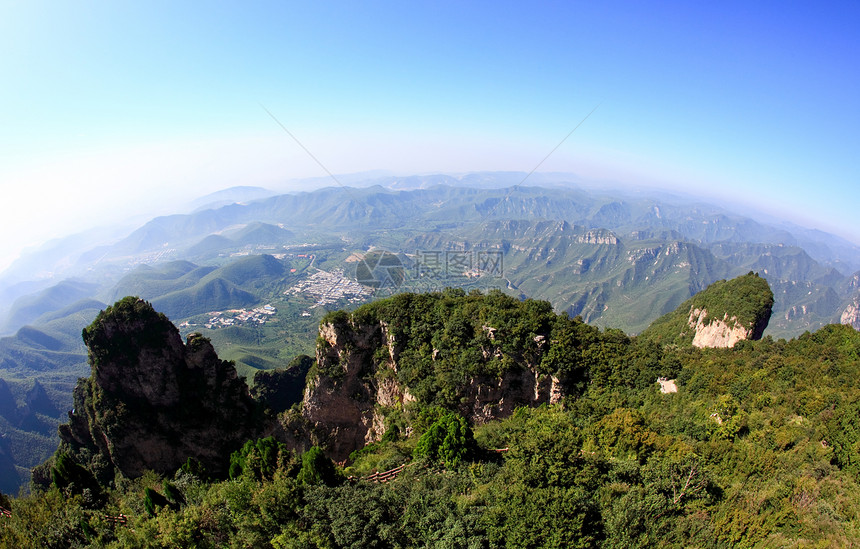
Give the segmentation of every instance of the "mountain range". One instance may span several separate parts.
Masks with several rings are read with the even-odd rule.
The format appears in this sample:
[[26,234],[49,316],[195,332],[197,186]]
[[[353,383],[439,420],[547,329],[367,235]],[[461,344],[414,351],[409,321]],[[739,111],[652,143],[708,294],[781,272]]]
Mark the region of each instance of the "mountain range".
[[518,185],[526,174],[484,173],[461,176],[440,175],[376,178],[348,187],[337,186],[289,194],[273,194],[259,188],[238,188],[204,198],[187,213],[158,217],[112,240],[94,234],[67,237],[25,256],[0,275],[0,375],[18,408],[23,409],[37,382],[54,407],[35,431],[17,415],[1,424],[18,482],[28,478],[28,468],[44,458],[56,444],[55,430],[63,411],[70,409],[71,386],[86,370],[86,354],[79,333],[105,306],[129,294],[145,298],[177,324],[184,335],[197,330],[210,338],[222,357],[235,361],[239,374],[251,377],[256,371],[286,364],[296,355],[313,351],[316,323],[327,311],[403,291],[427,292],[450,286],[482,290],[499,289],[518,298],[547,299],[555,309],[595,325],[636,334],[715,281],[754,272],[766,279],[774,293],[773,313],[765,335],[790,338],[834,322],[860,326],[860,248],[836,236],[783,223],[762,221],[684,197],[577,187],[562,175],[543,175],[531,180],[541,186]]

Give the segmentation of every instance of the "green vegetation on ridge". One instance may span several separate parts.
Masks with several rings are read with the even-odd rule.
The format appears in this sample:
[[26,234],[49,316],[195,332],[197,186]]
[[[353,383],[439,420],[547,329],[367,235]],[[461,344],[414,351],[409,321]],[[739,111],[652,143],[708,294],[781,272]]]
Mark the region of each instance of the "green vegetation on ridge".
[[[527,187],[497,188],[510,174],[482,174],[473,178],[438,176],[397,179],[398,189],[420,184],[421,190],[329,189],[155,219],[122,243],[94,248],[71,237],[22,259],[0,282],[0,294],[6,297],[7,332],[16,334],[0,341],[0,377],[12,386],[16,405],[24,408],[24,395],[37,379],[45,387],[59,415],[10,421],[1,431],[7,436],[5,453],[17,475],[0,474],[0,485],[17,487],[31,466],[47,457],[56,441],[55,426],[73,405],[70,388],[87,371],[86,356],[79,335],[101,308],[126,295],[141,295],[178,324],[184,336],[198,330],[211,340],[222,358],[235,361],[239,374],[252,380],[257,370],[283,367],[294,355],[312,353],[317,320],[331,307],[354,307],[347,300],[319,305],[317,295],[283,293],[315,273],[317,268],[332,272],[342,269],[346,278],[359,278],[354,259],[369,250],[386,250],[401,261],[409,272],[397,291],[429,292],[449,285],[486,290],[494,286],[516,297],[543,299],[590,324],[637,333],[711,282],[753,270],[766,277],[774,292],[773,316],[766,332],[774,337],[791,337],[843,319],[842,313],[857,305],[857,280],[849,274],[859,266],[857,247],[820,233],[773,228],[710,206],[634,196],[608,196],[577,189]],[[450,276],[414,278],[417,253],[471,253],[472,267],[481,267],[481,252],[502,252],[501,270],[479,278]],[[207,313],[254,307],[273,304],[279,312],[268,324],[207,328]],[[37,270],[58,275],[53,281],[26,281]],[[474,182],[485,188],[463,188]]]
[[[402,295],[348,312],[331,313],[323,321],[354,329],[384,322],[396,333],[404,379],[425,390],[423,397],[397,411],[383,439],[353,454],[343,474],[316,447],[299,456],[274,439],[251,440],[234,454],[231,480],[209,480],[185,466],[165,478],[151,473],[104,488],[103,502],[68,484],[89,482],[74,464],[65,462],[55,484],[44,492],[10,501],[11,512],[0,547],[70,546],[75,547],[358,547],[662,547],[849,546],[860,537],[860,414],[860,333],[847,326],[829,326],[790,341],[744,341],[729,349],[698,349],[690,346],[662,345],[613,330],[601,331],[547,309],[545,302],[519,302],[499,293],[484,295],[450,291],[428,295]],[[529,366],[556,372],[581,372],[582,385],[559,405],[519,409],[506,419],[475,425],[435,406],[449,404],[449,391],[463,373],[489,375]],[[480,336],[504,349],[509,365],[482,358],[471,366],[464,358]],[[345,481],[344,475],[365,475],[376,466],[405,466],[384,485],[360,479]],[[661,393],[655,380],[659,374],[676,378],[678,393]],[[536,361],[538,335],[555,344]],[[106,520],[123,514],[127,524]]]
[[682,304],[674,311],[656,320],[640,337],[663,344],[672,344],[689,345],[693,340],[695,332],[694,327],[690,325],[691,314],[696,310],[707,313],[703,322],[705,326],[717,321],[725,321],[730,329],[737,325],[748,331],[753,339],[760,338],[770,318],[774,300],[773,294],[766,280],[751,272],[746,275],[727,281],[718,281]]
[[[585,387],[589,347],[600,338],[600,331],[566,315],[555,315],[549,302],[533,300],[520,301],[498,291],[466,293],[458,289],[449,289],[442,292],[423,294],[401,294],[361,306],[350,314],[343,312],[330,313],[321,321],[361,331],[385,323],[390,337],[397,347],[397,379],[422,403],[453,408],[461,401],[463,389],[471,377],[480,376],[498,377],[508,370],[531,367],[541,373],[555,376],[574,391]],[[386,343],[374,355],[376,362],[389,356]],[[333,362],[334,370],[320,372],[335,377],[339,375],[337,367]]]
[[[82,499],[56,490],[9,502],[13,515],[0,546],[28,547],[53,545],[120,547],[229,546],[330,548],[361,545],[383,547],[637,547],[850,546],[860,533],[860,486],[856,474],[859,425],[855,404],[860,398],[860,334],[845,326],[832,326],[789,342],[751,341],[732,349],[661,351],[680,363],[679,393],[661,394],[654,383],[640,389],[611,381],[591,385],[582,396],[563,405],[520,410],[508,419],[475,427],[478,451],[458,464],[432,460],[408,461],[407,452],[393,450],[407,441],[392,439],[361,453],[347,473],[384,454],[399,455],[406,468],[389,483],[315,483],[318,455],[299,460],[269,440],[249,443],[241,453],[246,464],[230,481],[207,481],[180,471],[169,480],[185,502],[173,507],[168,499],[149,516],[145,507],[147,489],[166,495],[164,478],[148,475],[107,492],[105,507],[89,510]],[[630,342],[606,354],[607,381],[624,379],[621,359]],[[128,525],[112,524],[104,516],[127,515]],[[298,478],[305,460],[309,471]]]

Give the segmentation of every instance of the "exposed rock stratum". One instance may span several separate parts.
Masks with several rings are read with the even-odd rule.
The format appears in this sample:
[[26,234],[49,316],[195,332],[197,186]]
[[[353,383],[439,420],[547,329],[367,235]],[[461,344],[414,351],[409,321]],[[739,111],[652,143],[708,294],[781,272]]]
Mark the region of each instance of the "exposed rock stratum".
[[219,359],[208,339],[196,334],[190,335],[184,345],[176,327],[162,314],[156,312],[148,302],[128,297],[103,311],[83,333],[91,368],[91,376],[78,382],[74,392],[75,407],[69,414],[69,423],[60,427],[61,450],[69,451],[77,461],[86,464],[102,479],[109,480],[117,473],[133,478],[148,470],[171,474],[189,458],[196,458],[212,473],[219,474],[225,470],[230,453],[254,435],[254,404],[244,380],[238,377],[233,364]]

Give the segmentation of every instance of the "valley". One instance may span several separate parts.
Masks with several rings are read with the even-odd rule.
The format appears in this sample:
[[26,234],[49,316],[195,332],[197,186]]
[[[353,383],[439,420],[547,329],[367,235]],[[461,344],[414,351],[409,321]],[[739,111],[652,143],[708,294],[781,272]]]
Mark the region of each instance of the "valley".
[[[0,275],[0,288],[9,298],[0,344],[0,377],[8,386],[16,409],[22,409],[36,382],[42,387],[52,408],[37,411],[39,422],[25,421],[19,412],[2,414],[5,472],[0,490],[11,491],[29,478],[29,469],[54,451],[57,425],[71,405],[71,388],[86,369],[86,351],[80,339],[81,330],[107,305],[130,294],[147,300],[179,327],[183,336],[197,331],[208,337],[223,358],[234,361],[239,375],[251,380],[258,371],[282,367],[296,356],[313,354],[318,322],[329,311],[356,306],[403,292],[428,293],[451,287],[484,292],[499,290],[514,297],[549,300],[554,309],[596,326],[636,334],[713,282],[753,271],[767,279],[774,292],[773,315],[765,334],[777,339],[794,337],[834,322],[860,322],[851,314],[860,298],[856,272],[860,269],[860,251],[837,238],[801,230],[794,233],[699,203],[602,194],[570,187],[474,188],[451,186],[451,178],[423,179],[419,189],[388,180],[389,188],[373,185],[265,197],[259,200],[154,219],[111,245],[79,250],[70,262],[70,249],[47,248]],[[38,255],[40,268],[29,272],[53,272],[53,280],[25,280],[24,265],[33,265]]]

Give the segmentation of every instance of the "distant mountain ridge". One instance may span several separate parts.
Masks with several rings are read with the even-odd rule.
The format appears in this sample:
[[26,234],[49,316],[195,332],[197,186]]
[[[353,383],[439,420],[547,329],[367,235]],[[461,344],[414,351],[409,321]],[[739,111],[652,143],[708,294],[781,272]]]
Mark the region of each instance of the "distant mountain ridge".
[[209,194],[199,198],[191,202],[190,207],[195,211],[199,211],[209,209],[213,209],[227,205],[237,203],[243,203],[268,198],[278,193],[261,187],[249,186],[236,186]]
[[[860,249],[835,236],[796,227],[794,232],[730,213],[725,209],[681,199],[650,199],[633,192],[625,196],[599,193],[569,186],[549,188],[519,186],[498,188],[500,181],[516,181],[518,174],[473,174],[458,179],[445,175],[386,178],[370,181],[382,184],[357,187],[331,187],[309,192],[273,196],[245,205],[235,203],[192,213],[158,217],[136,230],[119,243],[103,250],[114,256],[179,245],[186,241],[197,240],[231,226],[252,223],[282,224],[298,228],[323,225],[331,230],[354,224],[375,224],[379,227],[400,227],[416,222],[476,222],[502,218],[558,219],[589,227],[610,229],[617,232],[673,230],[685,239],[703,243],[722,241],[773,243],[805,246],[816,261],[839,268],[845,274],[860,270]],[[477,181],[494,182],[484,187],[457,187],[452,184],[468,185]]]
[[[414,253],[416,247],[444,250],[492,248],[513,254],[507,263],[518,277],[528,270],[528,282],[513,284],[528,296],[551,298],[555,305],[598,322],[608,304],[606,321],[632,331],[642,330],[653,317],[630,319],[611,315],[613,294],[635,292],[629,284],[649,286],[659,276],[654,290],[669,297],[650,314],[665,312],[717,279],[751,270],[763,273],[773,285],[778,301],[773,329],[786,333],[815,327],[839,318],[856,298],[841,281],[860,268],[860,248],[824,233],[806,230],[800,236],[712,206],[666,198],[658,200],[633,194],[612,196],[576,188],[518,186],[498,188],[498,184],[515,180],[524,174],[504,173],[457,176],[437,175],[376,179],[397,189],[376,185],[348,188],[329,187],[317,191],[267,197],[245,204],[235,203],[201,211],[155,218],[115,244],[84,254],[76,269],[109,273],[129,261],[153,262],[190,259],[200,264],[238,251],[315,242],[326,245],[389,248],[396,253]],[[167,305],[174,316],[184,312],[182,307],[220,294],[224,303],[249,304],[253,299],[224,283],[211,284],[191,296],[190,287],[201,281],[185,279],[172,286],[177,306]],[[614,256],[577,248],[564,234],[575,226],[621,243]],[[512,223],[536,223],[531,231],[549,230],[553,222],[567,223],[555,236],[518,235]],[[7,334],[34,318],[14,313],[6,319]],[[689,271],[685,278],[679,272],[669,290],[659,288],[671,268]],[[675,260],[676,265],[656,265],[646,274],[645,261],[658,249],[667,255],[654,255],[653,262]],[[106,301],[135,292],[133,288],[119,288]],[[455,187],[450,184],[471,182],[482,187]],[[635,267],[628,275],[619,260]],[[146,296],[157,300],[167,292]]]
[[[332,187],[229,204],[199,211],[155,218],[120,238],[70,237],[29,255],[0,276],[0,298],[8,300],[0,318],[6,337],[0,337],[0,379],[5,380],[22,407],[25,392],[38,380],[58,411],[69,409],[68,391],[86,370],[86,352],[78,335],[102,308],[126,295],[141,295],[187,331],[202,329],[245,376],[290,359],[273,342],[307,354],[315,336],[295,331],[331,308],[355,307],[358,302],[402,291],[428,292],[449,286],[485,290],[495,287],[515,297],[550,300],[556,311],[580,317],[592,325],[617,328],[633,335],[714,282],[754,271],[767,281],[775,294],[767,335],[789,338],[837,321],[860,328],[860,249],[835,236],[787,225],[761,222],[720,208],[672,196],[578,188],[563,184],[561,176],[528,178],[544,187],[518,185],[526,174],[481,174],[375,178],[353,187]],[[50,435],[37,441],[14,425],[4,432],[15,441],[5,450],[20,474],[25,457],[21,449],[47,447]],[[386,268],[400,269],[388,286],[360,274],[366,258],[386,256]],[[441,259],[460,257],[463,268],[421,273],[423,252]],[[337,288],[364,281],[363,297],[350,302]],[[271,317],[250,310],[272,303],[279,314]],[[491,252],[499,259],[495,272],[480,263]],[[232,321],[239,313],[273,322]],[[317,291],[295,290],[303,283]]]
[[36,294],[24,296],[18,299],[13,303],[5,325],[0,329],[0,333],[13,331],[19,327],[35,321],[45,314],[62,309],[90,296],[99,287],[95,284],[77,280],[65,280]]
[[[611,200],[576,189],[545,189],[537,187],[514,187],[503,189],[475,189],[437,185],[417,190],[395,191],[380,187],[325,189],[311,193],[277,196],[248,205],[232,205],[193,214],[157,218],[132,234],[118,246],[123,250],[143,251],[205,236],[233,225],[254,222],[281,223],[298,228],[322,225],[331,230],[355,225],[382,228],[399,228],[418,224],[451,222],[476,223],[493,219],[556,219],[591,228],[608,229],[622,234],[642,230],[673,230],[689,241],[705,244],[724,242],[747,242],[771,244],[798,245],[802,240],[784,229],[766,226],[748,218],[729,214],[720,208],[700,205],[680,206],[647,199]],[[860,248],[854,247],[855,256],[848,261],[824,244],[812,251],[817,261],[853,271],[860,269]],[[833,246],[846,244],[840,238],[831,237]]]

